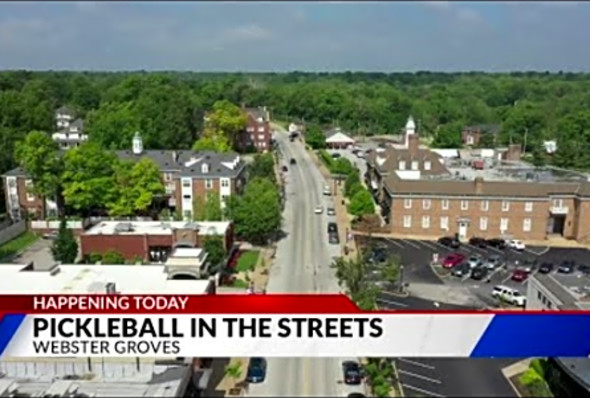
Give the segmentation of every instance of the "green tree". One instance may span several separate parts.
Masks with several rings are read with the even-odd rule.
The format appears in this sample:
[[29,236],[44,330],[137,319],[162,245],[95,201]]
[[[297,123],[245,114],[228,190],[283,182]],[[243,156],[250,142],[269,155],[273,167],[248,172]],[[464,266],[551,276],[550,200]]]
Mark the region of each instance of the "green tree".
[[266,178],[270,180],[274,183],[276,182],[275,163],[273,155],[270,152],[265,154],[258,154],[254,156],[254,160],[249,166],[249,179],[260,178]]
[[206,199],[202,196],[198,195],[200,196],[196,196],[193,200],[193,220],[196,221],[205,221],[207,216]]
[[314,149],[322,149],[326,147],[326,138],[320,127],[314,124],[307,126],[306,131],[305,138],[305,142],[309,145]]
[[211,111],[207,115],[205,124],[207,128],[224,136],[232,145],[235,148],[239,140],[239,135],[243,132],[246,127],[248,118],[245,112],[239,107],[226,100],[222,100],[214,103]]
[[246,185],[244,192],[237,205],[232,211],[232,215],[236,226],[236,234],[241,237],[251,242],[263,244],[277,231],[281,223],[280,195],[277,188],[270,180],[262,178],[255,178]]
[[357,217],[361,217],[365,215],[372,214],[375,212],[375,207],[372,196],[367,190],[363,188],[354,194],[350,201],[348,208],[349,213]]
[[103,265],[120,265],[125,264],[125,260],[124,256],[120,253],[112,249],[110,249],[105,252],[102,257],[101,261]]
[[60,263],[67,264],[73,264],[77,258],[78,252],[78,244],[74,235],[71,229],[67,228],[67,222],[65,218],[62,218],[60,224],[57,236],[52,245],[51,250],[54,260]]
[[107,205],[109,212],[112,216],[129,216],[133,215],[137,212],[144,212],[148,210],[158,196],[163,194],[165,190],[161,178],[160,170],[156,164],[149,158],[142,158],[137,163],[125,162],[127,161],[118,162],[115,167],[115,183],[114,188],[110,195],[110,199]]
[[15,156],[19,164],[27,173],[33,183],[32,191],[37,195],[48,198],[55,198],[59,192],[60,182],[60,178],[63,168],[63,163],[62,159],[59,155],[57,145],[48,134],[38,131],[31,131],[25,138],[25,139],[17,144]]
[[353,259],[345,259],[342,257],[336,258],[330,266],[336,270],[336,277],[340,286],[344,288],[346,293],[357,306],[364,310],[371,310],[375,309],[377,296],[379,292],[378,288],[367,280],[366,276],[369,274],[369,267],[367,261],[360,255]]
[[355,170],[355,171],[349,174],[346,179],[344,189],[345,196],[350,198],[354,196],[358,192],[363,189],[360,179],[359,172]]
[[210,263],[212,267],[212,270],[219,271],[221,263],[225,258],[226,254],[224,236],[205,236],[203,243],[203,248],[207,254],[207,258]]
[[64,156],[64,170],[62,176],[63,194],[66,204],[79,211],[84,211],[92,209],[101,208],[107,203],[114,188],[114,177],[115,171],[113,166],[117,164],[118,158],[112,153],[108,152],[101,148],[98,144],[89,142],[68,151]]
[[[91,111],[88,115],[88,121],[86,129],[91,140],[96,142],[104,148],[115,149],[127,149],[131,147],[132,141],[135,132],[139,131],[141,126],[140,119],[135,111],[133,101],[121,103],[104,103],[96,110]],[[143,137],[144,144],[148,144],[146,137]]]
[[337,159],[332,163],[331,171],[333,174],[348,175],[355,172],[358,172],[358,169],[347,159],[341,157]]
[[432,146],[436,148],[459,148],[463,146],[461,135],[462,125],[459,123],[452,123],[446,125],[440,126],[438,130],[435,134]]
[[222,133],[209,130],[205,130],[203,134],[194,144],[192,149],[197,152],[204,151],[212,151],[222,153],[226,153],[231,151],[231,145],[229,139],[224,135]]
[[215,193],[209,193],[207,196],[204,208],[204,221],[221,221],[223,218],[223,212],[221,207],[221,203],[220,199],[219,194]]

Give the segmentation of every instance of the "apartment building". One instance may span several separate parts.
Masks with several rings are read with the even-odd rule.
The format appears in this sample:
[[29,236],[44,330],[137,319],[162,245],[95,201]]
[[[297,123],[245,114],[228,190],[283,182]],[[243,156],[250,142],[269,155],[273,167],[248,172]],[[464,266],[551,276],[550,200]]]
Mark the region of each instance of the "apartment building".
[[489,141],[496,142],[498,136],[501,130],[501,126],[497,124],[482,124],[480,125],[470,126],[466,126],[463,130],[461,136],[464,144],[470,146],[479,146],[484,136],[488,136],[490,137]]
[[[192,219],[194,208],[195,200],[198,196],[205,201],[209,194],[219,195],[222,208],[230,195],[241,192],[245,183],[245,163],[236,153],[196,152],[189,150],[144,150],[141,134],[136,133],[132,142],[132,150],[116,151],[119,158],[133,162],[145,157],[150,158],[161,170],[170,209],[181,215],[186,220]],[[24,170],[19,167],[3,174],[7,208],[9,214],[13,220],[19,220],[26,214],[39,218],[44,214],[55,216],[58,210],[55,202],[38,197],[31,192],[33,183]]]
[[240,144],[243,150],[251,146],[259,152],[266,152],[271,150],[271,141],[272,135],[270,125],[270,115],[266,107],[252,108],[243,107],[248,117],[246,130],[242,137]]
[[367,185],[371,187],[388,229],[395,234],[435,237],[457,234],[462,241],[475,236],[487,238],[500,237],[527,240],[543,240],[552,235],[585,242],[590,236],[590,184],[587,177],[574,172],[557,174],[550,170],[538,170],[526,164],[513,161],[507,162],[497,159],[490,161],[481,169],[474,169],[470,159],[448,160],[425,148],[421,148],[411,119],[407,124],[404,144],[373,153],[368,160]]
[[65,105],[56,110],[55,115],[56,125],[57,131],[52,134],[52,139],[57,142],[60,148],[61,149],[65,150],[79,146],[88,139],[88,135],[84,133],[84,121],[80,118],[76,118],[75,112]]

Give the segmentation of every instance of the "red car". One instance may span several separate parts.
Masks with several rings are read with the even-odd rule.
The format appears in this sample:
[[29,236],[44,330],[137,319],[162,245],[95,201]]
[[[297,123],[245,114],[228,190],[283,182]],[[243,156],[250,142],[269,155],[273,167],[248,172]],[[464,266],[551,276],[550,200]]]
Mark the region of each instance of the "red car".
[[465,256],[456,252],[445,257],[442,264],[444,268],[452,268],[455,266],[460,264],[465,261]]
[[522,282],[526,280],[528,277],[528,273],[526,270],[518,269],[513,272],[511,279],[518,282]]

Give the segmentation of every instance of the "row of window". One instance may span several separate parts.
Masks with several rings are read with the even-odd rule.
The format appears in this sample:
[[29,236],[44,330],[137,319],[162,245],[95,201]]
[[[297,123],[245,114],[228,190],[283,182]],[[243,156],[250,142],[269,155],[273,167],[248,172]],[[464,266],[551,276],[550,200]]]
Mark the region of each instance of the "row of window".
[[553,305],[553,303],[544,295],[539,291],[537,293],[537,297],[540,302],[548,309],[552,309]]
[[[265,127],[263,126],[258,126],[257,130],[260,134],[261,133],[265,132]],[[246,131],[251,133],[255,131],[255,128],[253,127],[248,127]]]
[[[205,182],[205,188],[208,189],[213,189],[213,185],[214,181],[213,179],[206,179]],[[229,187],[230,181],[229,183],[229,179],[225,178],[221,178],[223,179],[220,179],[220,186],[223,187]],[[190,188],[192,181],[189,179],[182,179],[182,186],[186,188]]]
[[[398,168],[398,170],[403,171],[401,170],[406,170],[406,161],[401,160],[403,161],[399,161]],[[418,170],[419,168],[419,162],[417,161],[412,161],[411,164],[411,170]],[[431,162],[429,161],[424,161],[424,170],[429,171],[427,170],[431,170]]]
[[[422,209],[427,210],[431,208],[432,203],[431,199],[422,199]],[[470,201],[466,200],[460,200],[460,210],[468,210]],[[553,199],[553,206],[559,208],[563,208],[564,204],[563,199]],[[510,211],[510,201],[502,201],[501,208],[504,212]],[[450,204],[448,199],[441,199],[441,208],[444,210],[448,210]],[[411,199],[404,199],[404,209],[412,209],[413,200]],[[489,211],[489,200],[483,200],[480,207],[482,211]],[[533,202],[525,202],[525,212],[533,212]]]
[[[479,217],[479,231],[488,231],[488,217]],[[522,228],[523,232],[530,232],[532,229],[532,221],[529,217],[523,220]],[[431,226],[431,216],[422,216],[421,225],[423,229],[429,229]],[[500,231],[504,232],[508,231],[509,225],[509,218],[500,218]],[[440,229],[445,230],[449,230],[449,217],[443,216],[445,217],[440,217]],[[403,218],[403,228],[412,228],[412,215],[405,215]]]

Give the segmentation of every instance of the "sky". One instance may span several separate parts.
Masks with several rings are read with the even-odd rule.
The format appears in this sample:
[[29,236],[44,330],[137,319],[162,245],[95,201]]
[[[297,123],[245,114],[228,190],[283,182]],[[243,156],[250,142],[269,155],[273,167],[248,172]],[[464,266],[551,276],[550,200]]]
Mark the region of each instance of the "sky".
[[440,1],[410,2],[169,2],[0,2],[0,69],[70,70],[165,70],[218,71],[371,71],[375,72],[452,71],[516,71],[520,70],[559,71],[590,71],[590,54],[587,44],[590,38],[590,2],[458,2]]

